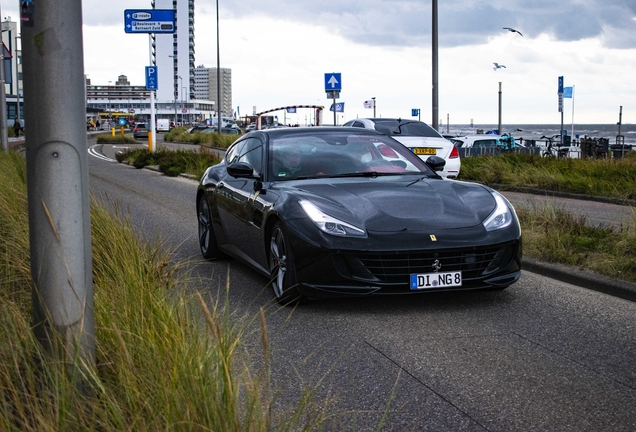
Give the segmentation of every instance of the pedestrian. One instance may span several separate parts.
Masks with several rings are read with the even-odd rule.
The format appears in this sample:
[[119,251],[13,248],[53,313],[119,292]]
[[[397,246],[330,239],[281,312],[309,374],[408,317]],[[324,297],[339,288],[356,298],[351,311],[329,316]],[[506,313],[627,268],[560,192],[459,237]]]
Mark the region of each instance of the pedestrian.
[[97,119],[95,125],[95,129],[97,130],[101,130],[101,126],[100,121],[101,120]]
[[19,120],[16,117],[16,119],[13,126],[14,128],[15,137],[19,137],[20,135],[21,124]]

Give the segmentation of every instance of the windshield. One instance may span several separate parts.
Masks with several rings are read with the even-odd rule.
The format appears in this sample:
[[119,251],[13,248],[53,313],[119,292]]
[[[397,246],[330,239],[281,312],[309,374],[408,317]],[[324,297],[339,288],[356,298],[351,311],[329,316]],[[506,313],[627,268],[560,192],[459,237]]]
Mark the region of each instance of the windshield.
[[408,120],[387,120],[377,119],[375,122],[375,130],[388,135],[414,136],[427,137],[443,138],[437,131],[425,123],[420,121]]
[[436,175],[422,160],[401,144],[392,139],[383,136],[359,134],[355,132],[315,132],[313,133],[286,135],[270,139],[269,150],[269,171],[272,180],[283,180],[305,178],[357,176],[394,175],[422,174]]

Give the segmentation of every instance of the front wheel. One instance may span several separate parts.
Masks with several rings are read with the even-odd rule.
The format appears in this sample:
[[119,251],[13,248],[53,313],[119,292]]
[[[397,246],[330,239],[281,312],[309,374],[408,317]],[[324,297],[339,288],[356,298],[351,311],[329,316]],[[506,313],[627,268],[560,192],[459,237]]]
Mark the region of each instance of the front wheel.
[[297,287],[296,276],[293,256],[288,242],[288,238],[281,222],[276,222],[273,228],[270,239],[269,256],[269,263],[270,273],[273,277],[272,286],[274,293],[279,304],[284,305],[290,305],[299,303],[302,299]]

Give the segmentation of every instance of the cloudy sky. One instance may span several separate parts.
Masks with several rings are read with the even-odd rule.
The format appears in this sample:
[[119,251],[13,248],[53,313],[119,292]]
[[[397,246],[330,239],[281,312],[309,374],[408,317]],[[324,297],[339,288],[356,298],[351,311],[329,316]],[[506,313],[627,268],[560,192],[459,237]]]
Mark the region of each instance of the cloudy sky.
[[[496,124],[498,120],[498,100],[499,82],[502,87],[502,122],[506,124],[561,123],[557,94],[558,76],[564,76],[565,86],[574,86],[574,119],[576,123],[617,123],[621,105],[624,123],[636,123],[636,0],[439,0],[439,118],[445,125],[448,117],[451,124]],[[221,67],[231,68],[233,79],[233,104],[244,114],[292,104],[316,104],[330,106],[324,91],[324,73],[338,72],[342,74],[342,90],[339,102],[345,102],[345,112],[337,115],[339,124],[351,118],[372,116],[373,110],[363,108],[363,101],[375,96],[377,116],[411,118],[411,108],[420,108],[422,121],[432,122],[432,95],[431,2],[427,0],[303,0],[235,1],[219,0]],[[93,84],[106,84],[124,73],[134,85],[144,85],[144,67],[148,62],[148,36],[124,33],[123,13],[125,9],[150,9],[150,1],[130,0],[83,0],[85,69]],[[195,0],[195,36],[196,64],[216,68],[216,3],[212,0]],[[16,21],[18,1],[2,3],[2,15]],[[565,99],[565,123],[571,123],[573,100]],[[300,110],[297,116],[290,115],[287,120],[303,123],[307,114]],[[517,28],[524,36],[507,31],[503,27]],[[333,122],[333,113],[326,111],[325,122]],[[505,69],[493,70],[493,62],[505,65]]]

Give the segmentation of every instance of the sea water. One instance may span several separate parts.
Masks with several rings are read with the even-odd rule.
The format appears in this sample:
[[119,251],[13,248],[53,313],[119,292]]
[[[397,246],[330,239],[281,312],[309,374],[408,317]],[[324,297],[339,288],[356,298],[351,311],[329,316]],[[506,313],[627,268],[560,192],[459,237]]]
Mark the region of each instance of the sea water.
[[[561,124],[502,124],[501,134],[507,133],[511,135],[516,139],[523,138],[523,140],[535,140],[540,141],[542,136],[551,137],[558,135],[561,128]],[[581,138],[605,138],[609,140],[609,144],[612,145],[617,143],[616,137],[619,132],[619,126],[616,124],[576,124],[572,125],[564,124],[563,129],[571,136],[578,141]],[[448,125],[440,124],[439,133],[456,135],[456,136],[477,134],[478,130],[483,130],[484,133],[491,130],[496,130],[498,126],[490,124],[460,125]],[[636,124],[622,124],[620,127],[620,134],[624,137],[624,144],[633,146],[636,151]]]

